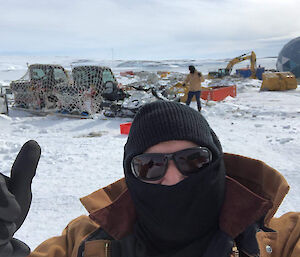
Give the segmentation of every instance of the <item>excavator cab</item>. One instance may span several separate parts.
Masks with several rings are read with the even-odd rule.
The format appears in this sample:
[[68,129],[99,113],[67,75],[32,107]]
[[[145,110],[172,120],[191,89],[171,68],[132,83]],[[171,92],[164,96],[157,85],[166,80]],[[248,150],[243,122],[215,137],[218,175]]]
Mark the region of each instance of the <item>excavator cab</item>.
[[225,76],[231,75],[229,74],[229,70],[225,68],[220,68],[222,69],[218,69],[218,77],[221,78]]
[[226,76],[230,75],[229,70],[225,68],[221,68],[216,72],[209,72],[208,75],[208,79],[223,78],[225,76]]

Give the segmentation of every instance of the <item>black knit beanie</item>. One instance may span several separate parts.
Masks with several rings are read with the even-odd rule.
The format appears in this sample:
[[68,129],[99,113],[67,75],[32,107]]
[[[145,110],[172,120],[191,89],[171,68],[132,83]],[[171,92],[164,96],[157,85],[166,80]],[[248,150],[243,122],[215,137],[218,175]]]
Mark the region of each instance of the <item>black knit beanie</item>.
[[175,140],[185,140],[193,142],[200,146],[204,146],[210,149],[213,155],[213,159],[216,159],[223,154],[219,140],[203,116],[197,111],[181,103],[165,101],[156,101],[143,106],[136,115],[132,123],[130,131],[124,151],[123,166],[124,164],[125,176],[130,170],[130,163],[133,157],[142,153],[150,147],[164,141]]

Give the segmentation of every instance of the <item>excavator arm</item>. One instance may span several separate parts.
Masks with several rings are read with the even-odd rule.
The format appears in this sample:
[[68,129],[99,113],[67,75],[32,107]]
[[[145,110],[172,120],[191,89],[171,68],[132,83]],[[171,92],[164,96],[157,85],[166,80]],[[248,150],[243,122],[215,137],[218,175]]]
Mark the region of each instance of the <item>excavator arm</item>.
[[256,70],[256,55],[253,51],[249,54],[244,54],[234,58],[229,62],[226,68],[228,75],[230,74],[234,65],[245,60],[249,60],[248,59],[250,60],[251,67],[250,65],[251,73],[251,77],[253,78],[257,77],[255,76]]
[[229,61],[226,68],[224,68],[218,69],[218,72],[209,72],[208,74],[208,78],[222,78],[222,77],[230,75],[231,72],[234,65],[248,59],[250,60],[251,78],[256,78],[256,54],[252,51],[251,53],[247,53],[234,58],[233,59]]

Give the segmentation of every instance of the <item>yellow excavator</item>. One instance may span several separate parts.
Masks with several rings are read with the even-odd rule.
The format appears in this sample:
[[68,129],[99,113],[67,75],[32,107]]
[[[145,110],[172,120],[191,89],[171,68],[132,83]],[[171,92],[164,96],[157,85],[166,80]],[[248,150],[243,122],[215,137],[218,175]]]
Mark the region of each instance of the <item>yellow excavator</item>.
[[251,78],[256,78],[256,55],[252,50],[251,53],[247,53],[234,58],[231,60],[229,62],[226,68],[217,69],[219,70],[216,72],[210,72],[208,73],[208,77],[209,79],[214,78],[222,78],[222,77],[230,75],[231,72],[234,65],[245,60],[250,60],[250,66],[251,74]]

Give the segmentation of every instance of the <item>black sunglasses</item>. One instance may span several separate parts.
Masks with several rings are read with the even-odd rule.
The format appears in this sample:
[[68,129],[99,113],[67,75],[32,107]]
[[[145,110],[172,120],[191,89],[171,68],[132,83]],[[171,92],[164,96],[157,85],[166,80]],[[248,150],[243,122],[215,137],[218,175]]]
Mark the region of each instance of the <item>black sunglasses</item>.
[[189,148],[172,153],[146,153],[133,157],[131,164],[131,168],[134,176],[142,180],[149,181],[154,181],[163,178],[167,170],[168,166],[168,160],[173,160],[177,168],[183,175],[188,176],[194,173],[199,172],[202,167],[210,163],[212,159],[212,153],[208,148],[204,147],[192,147],[194,148]]

